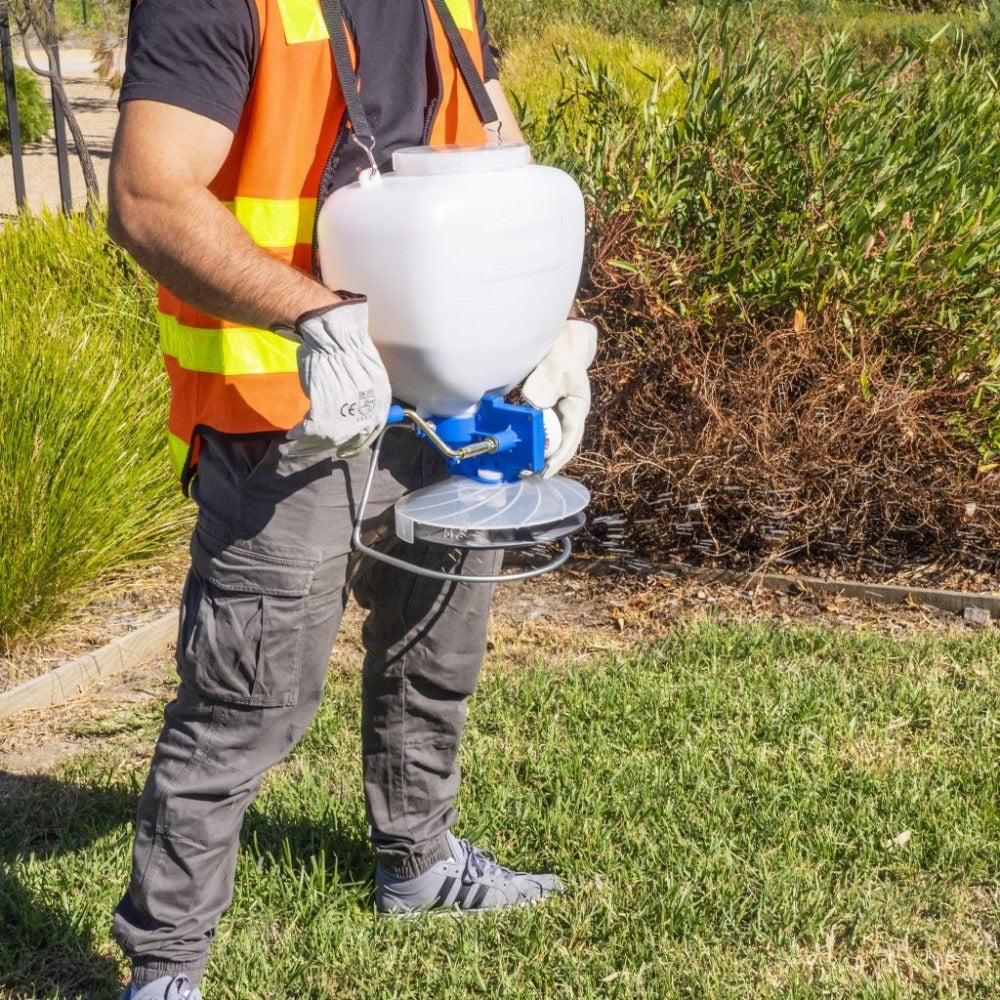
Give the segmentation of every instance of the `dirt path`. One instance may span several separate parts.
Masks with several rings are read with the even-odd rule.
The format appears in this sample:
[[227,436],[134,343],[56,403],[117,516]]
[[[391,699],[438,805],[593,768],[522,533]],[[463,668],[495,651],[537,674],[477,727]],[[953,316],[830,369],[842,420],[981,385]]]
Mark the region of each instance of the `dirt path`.
[[[91,53],[87,49],[71,48],[61,51],[60,60],[68,93],[93,158],[103,200],[106,196],[108,166],[112,141],[118,118],[115,95],[103,84],[96,80]],[[54,131],[50,131],[43,139],[26,147],[24,151],[24,167],[27,208],[33,212],[59,209],[61,204]],[[13,159],[9,154],[0,158],[0,218],[15,215],[17,210],[13,176]],[[85,202],[85,187],[82,172],[67,130],[72,201],[75,209],[81,209]],[[49,94],[48,82],[42,81],[44,93]],[[40,65],[45,65],[44,57],[40,57]]]

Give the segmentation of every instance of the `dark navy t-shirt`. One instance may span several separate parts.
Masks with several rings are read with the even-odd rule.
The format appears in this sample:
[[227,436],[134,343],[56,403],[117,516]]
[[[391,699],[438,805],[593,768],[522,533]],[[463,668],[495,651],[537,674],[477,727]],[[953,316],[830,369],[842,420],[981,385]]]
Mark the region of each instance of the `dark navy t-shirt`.
[[[119,102],[150,100],[178,106],[215,120],[235,132],[250,90],[258,52],[257,12],[254,0],[142,0],[133,6],[129,29],[126,67]],[[359,52],[359,74],[364,80],[364,107],[377,142],[380,165],[386,164],[394,149],[422,142],[428,106],[434,100],[429,33],[423,0],[342,0],[343,9]],[[481,1],[476,5],[484,46],[483,59],[486,79],[496,78],[496,69],[486,41],[485,16]],[[361,150],[346,150],[352,160],[360,155],[357,168],[365,161]],[[366,54],[377,57],[379,64],[373,69],[366,66]],[[344,162],[346,181],[356,168]],[[290,106],[294,106],[294,94],[289,95]]]

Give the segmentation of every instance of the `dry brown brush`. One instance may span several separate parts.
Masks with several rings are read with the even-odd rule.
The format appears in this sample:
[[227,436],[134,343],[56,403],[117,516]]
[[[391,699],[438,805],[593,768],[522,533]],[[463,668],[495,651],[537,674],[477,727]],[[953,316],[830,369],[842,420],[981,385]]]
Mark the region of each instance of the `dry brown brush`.
[[675,560],[738,568],[796,568],[880,577],[920,564],[928,576],[959,566],[995,572],[1000,532],[1000,476],[977,470],[975,449],[955,438],[951,416],[965,393],[921,387],[895,359],[846,358],[830,331],[781,327],[750,331],[738,324],[701,339],[688,321],[664,322],[647,335],[628,330],[605,338],[597,368],[589,448],[581,463],[595,496],[592,542],[616,555],[623,567],[640,570]]

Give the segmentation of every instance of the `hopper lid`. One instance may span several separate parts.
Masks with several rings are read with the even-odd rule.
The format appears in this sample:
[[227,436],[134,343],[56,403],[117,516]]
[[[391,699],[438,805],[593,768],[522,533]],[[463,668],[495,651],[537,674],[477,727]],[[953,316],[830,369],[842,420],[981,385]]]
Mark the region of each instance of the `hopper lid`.
[[509,170],[528,165],[531,159],[530,149],[525,143],[499,146],[451,146],[443,148],[434,148],[427,146],[406,147],[395,151],[392,158],[394,172],[401,176],[424,176]]

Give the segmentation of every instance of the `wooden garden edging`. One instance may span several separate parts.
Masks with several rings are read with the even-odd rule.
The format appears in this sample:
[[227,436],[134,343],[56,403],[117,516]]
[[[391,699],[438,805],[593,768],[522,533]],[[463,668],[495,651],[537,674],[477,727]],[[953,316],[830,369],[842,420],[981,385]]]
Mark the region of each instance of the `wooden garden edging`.
[[980,624],[992,618],[1000,619],[1000,594],[957,591],[894,585],[872,584],[853,581],[763,573],[743,573],[725,570],[696,571],[697,576],[709,581],[744,587],[756,583],[772,591],[794,594],[807,592],[858,599],[890,604],[894,603],[918,605],[961,614],[968,620]]
[[173,610],[162,617],[94,651],[64,664],[7,692],[0,695],[0,721],[23,711],[47,707],[72,698],[99,679],[111,677],[156,656],[163,654],[176,639],[178,624],[178,610]]

